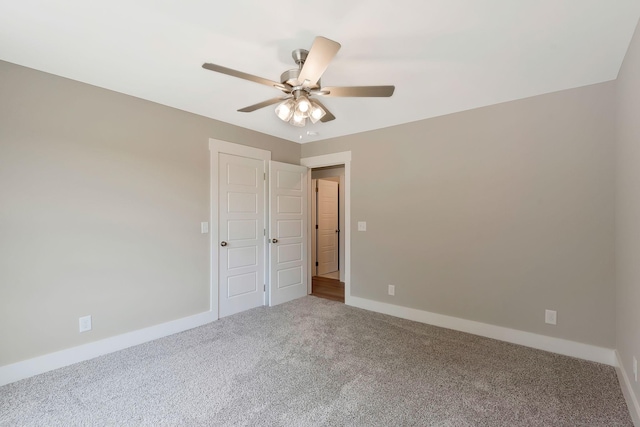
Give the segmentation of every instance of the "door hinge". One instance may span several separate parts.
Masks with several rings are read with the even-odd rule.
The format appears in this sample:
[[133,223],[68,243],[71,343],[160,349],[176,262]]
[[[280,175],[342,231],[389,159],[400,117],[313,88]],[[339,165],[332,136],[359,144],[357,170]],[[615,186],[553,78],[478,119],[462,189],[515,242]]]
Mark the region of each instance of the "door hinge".
[[264,284],[263,287],[263,292],[266,292],[266,284]]
[[316,223],[315,228],[318,229],[318,224],[317,225]]
[[315,266],[317,267],[319,265],[317,261],[316,260]]
[[315,192],[318,192],[318,187],[316,187],[315,190]]
[[263,229],[263,236],[266,236],[266,229]]
[[263,173],[263,180],[267,181],[266,180],[266,173]]

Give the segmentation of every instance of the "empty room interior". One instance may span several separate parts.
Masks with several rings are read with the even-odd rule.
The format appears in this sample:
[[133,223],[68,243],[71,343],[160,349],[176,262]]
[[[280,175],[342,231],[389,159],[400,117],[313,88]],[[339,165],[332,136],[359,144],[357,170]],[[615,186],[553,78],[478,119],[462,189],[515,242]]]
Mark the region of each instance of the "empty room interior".
[[198,2],[27,0],[0,2],[0,425],[77,425],[640,426],[640,143],[640,0],[583,0],[339,2]]

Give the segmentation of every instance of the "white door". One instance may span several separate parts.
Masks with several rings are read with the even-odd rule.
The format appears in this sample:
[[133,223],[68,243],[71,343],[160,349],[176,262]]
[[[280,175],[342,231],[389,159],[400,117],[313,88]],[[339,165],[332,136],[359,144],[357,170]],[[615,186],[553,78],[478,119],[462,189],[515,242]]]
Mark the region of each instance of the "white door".
[[223,317],[264,304],[264,228],[265,190],[264,179],[265,161],[220,153],[219,158],[219,177],[218,181],[219,191],[219,287],[219,316]]
[[269,230],[270,238],[270,271],[269,306],[280,304],[307,295],[307,171],[306,167],[270,161],[270,226]]
[[338,204],[338,182],[321,179],[318,179],[317,184],[318,188],[317,193],[318,198],[317,205],[318,212],[317,215],[317,259],[318,265],[316,274],[320,275],[338,271],[338,239],[339,235]]

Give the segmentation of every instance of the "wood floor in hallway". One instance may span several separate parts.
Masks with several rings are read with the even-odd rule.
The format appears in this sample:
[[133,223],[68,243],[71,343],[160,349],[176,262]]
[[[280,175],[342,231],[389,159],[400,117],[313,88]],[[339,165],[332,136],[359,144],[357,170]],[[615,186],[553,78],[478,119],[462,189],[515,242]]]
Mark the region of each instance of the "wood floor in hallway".
[[314,276],[312,279],[312,295],[322,298],[338,301],[344,303],[345,287],[344,283],[336,279]]

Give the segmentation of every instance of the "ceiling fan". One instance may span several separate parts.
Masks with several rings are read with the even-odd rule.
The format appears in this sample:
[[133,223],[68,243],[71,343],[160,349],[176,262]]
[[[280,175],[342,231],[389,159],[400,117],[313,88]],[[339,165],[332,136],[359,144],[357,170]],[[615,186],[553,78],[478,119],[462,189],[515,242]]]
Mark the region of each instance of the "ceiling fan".
[[201,66],[205,69],[273,87],[284,92],[285,96],[273,98],[238,110],[240,112],[252,112],[271,105],[279,103],[275,111],[277,116],[282,120],[298,127],[304,127],[308,118],[313,124],[318,121],[327,122],[335,119],[334,115],[319,101],[314,97],[318,96],[331,97],[390,97],[394,92],[396,86],[378,86],[322,87],[320,79],[330,62],[334,58],[341,46],[338,42],[320,36],[316,37],[310,50],[297,49],[292,52],[292,57],[299,68],[285,71],[280,78],[280,82],[274,81],[211,63],[206,63]]

